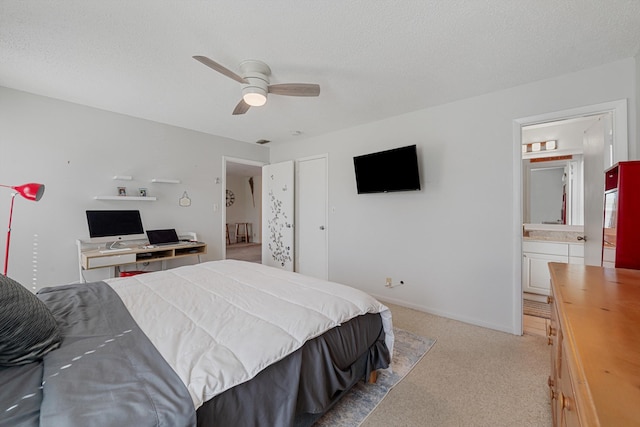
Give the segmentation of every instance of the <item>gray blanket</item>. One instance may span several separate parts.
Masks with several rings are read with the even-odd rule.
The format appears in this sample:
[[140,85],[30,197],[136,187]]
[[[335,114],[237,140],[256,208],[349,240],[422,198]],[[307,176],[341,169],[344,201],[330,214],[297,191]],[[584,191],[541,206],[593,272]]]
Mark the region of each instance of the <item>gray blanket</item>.
[[46,355],[42,361],[19,367],[0,368],[0,427],[31,426],[71,427],[76,426],[164,426],[168,427],[193,426],[196,422],[195,411],[186,387],[135,323],[115,292],[106,283],[99,282],[43,289],[38,295],[48,306],[60,324],[63,336],[62,346]]

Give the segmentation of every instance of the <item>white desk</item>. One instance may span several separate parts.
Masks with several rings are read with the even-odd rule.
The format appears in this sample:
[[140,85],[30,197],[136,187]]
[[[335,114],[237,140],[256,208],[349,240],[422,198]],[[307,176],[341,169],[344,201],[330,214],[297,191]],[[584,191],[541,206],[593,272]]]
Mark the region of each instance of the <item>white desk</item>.
[[185,242],[173,245],[150,247],[142,247],[138,245],[129,246],[131,250],[123,252],[119,251],[111,253],[101,253],[99,249],[92,249],[82,250],[79,242],[80,282],[85,283],[82,271],[108,267],[112,267],[116,268],[121,266],[142,263],[164,261],[197,255],[200,262],[200,255],[207,254],[207,244],[200,242]]

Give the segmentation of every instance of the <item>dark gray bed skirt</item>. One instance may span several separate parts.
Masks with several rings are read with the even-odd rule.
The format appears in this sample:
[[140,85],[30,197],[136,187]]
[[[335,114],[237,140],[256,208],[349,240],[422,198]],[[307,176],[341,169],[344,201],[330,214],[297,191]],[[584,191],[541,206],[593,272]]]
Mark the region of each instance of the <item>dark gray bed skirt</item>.
[[373,370],[388,368],[390,361],[389,352],[384,342],[385,335],[380,314],[366,314],[353,319],[308,342],[301,348],[287,357],[263,370],[251,380],[226,391],[205,403],[197,412],[198,427],[259,426],[297,427],[310,426],[336,402],[347,391],[360,380],[367,379]]

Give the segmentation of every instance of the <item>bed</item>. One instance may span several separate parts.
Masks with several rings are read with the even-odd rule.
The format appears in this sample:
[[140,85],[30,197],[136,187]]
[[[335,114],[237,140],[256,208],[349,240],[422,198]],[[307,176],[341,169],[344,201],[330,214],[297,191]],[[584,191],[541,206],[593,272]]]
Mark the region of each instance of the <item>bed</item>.
[[[0,343],[0,426],[70,426],[101,425],[176,426],[310,426],[357,382],[367,378],[375,370],[388,368],[393,348],[393,336],[390,311],[386,307],[365,293],[349,287],[253,263],[223,260],[101,282],[60,286],[41,290],[36,298],[28,292],[15,300],[35,298],[46,307],[43,316],[50,315],[55,324],[31,348],[31,356],[5,357],[15,351]],[[21,310],[18,324],[32,322],[34,317]]]

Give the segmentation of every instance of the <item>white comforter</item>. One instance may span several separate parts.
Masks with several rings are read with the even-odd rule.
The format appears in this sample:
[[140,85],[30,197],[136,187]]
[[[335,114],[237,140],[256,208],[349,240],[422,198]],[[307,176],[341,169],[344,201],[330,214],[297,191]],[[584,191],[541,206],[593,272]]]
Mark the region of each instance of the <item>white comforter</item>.
[[305,342],[354,317],[367,313],[381,313],[386,336],[386,343],[392,353],[394,340],[390,312],[386,307],[370,296],[354,288],[253,263],[230,260],[224,260],[124,278],[106,280],[119,295],[138,324],[187,386],[196,409],[206,401],[232,387],[249,380],[266,367],[300,348]]

